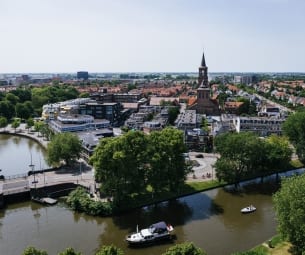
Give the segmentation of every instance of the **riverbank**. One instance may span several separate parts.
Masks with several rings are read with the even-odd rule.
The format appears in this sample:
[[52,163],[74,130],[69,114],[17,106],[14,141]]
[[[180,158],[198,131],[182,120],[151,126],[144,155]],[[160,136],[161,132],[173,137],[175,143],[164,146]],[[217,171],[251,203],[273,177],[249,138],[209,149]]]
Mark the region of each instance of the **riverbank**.
[[22,136],[33,140],[40,144],[44,149],[47,149],[47,145],[49,141],[44,137],[39,134],[39,132],[34,131],[30,129],[26,129],[26,125],[25,123],[21,123],[19,127],[15,129],[9,124],[7,127],[0,129],[0,133],[5,134],[9,134],[18,136]]
[[291,243],[288,242],[281,239],[279,235],[277,235],[266,241],[260,245],[257,246],[252,249],[248,250],[251,251],[258,253],[256,254],[267,255],[291,255],[293,254],[291,250],[292,247]]

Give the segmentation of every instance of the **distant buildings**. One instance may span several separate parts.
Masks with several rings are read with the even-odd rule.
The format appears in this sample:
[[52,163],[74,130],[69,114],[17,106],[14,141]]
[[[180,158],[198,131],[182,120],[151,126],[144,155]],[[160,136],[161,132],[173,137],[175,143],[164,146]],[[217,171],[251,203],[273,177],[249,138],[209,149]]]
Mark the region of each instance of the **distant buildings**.
[[266,137],[272,134],[282,135],[282,125],[286,118],[272,116],[268,117],[245,117],[239,116],[232,114],[222,114],[219,121],[215,122],[213,128],[217,134],[228,132],[251,132],[255,133],[261,137]]
[[82,80],[88,80],[89,78],[89,73],[86,71],[78,71],[77,74],[77,79]]
[[257,80],[255,76],[253,75],[235,75],[234,78],[234,84],[242,84],[249,85],[255,82],[257,82]]

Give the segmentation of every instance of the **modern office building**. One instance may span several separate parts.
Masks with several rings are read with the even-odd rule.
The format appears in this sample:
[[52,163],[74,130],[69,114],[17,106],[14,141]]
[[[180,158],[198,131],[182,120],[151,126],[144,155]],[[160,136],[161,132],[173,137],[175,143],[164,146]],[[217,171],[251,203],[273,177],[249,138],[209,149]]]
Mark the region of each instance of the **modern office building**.
[[122,105],[119,103],[105,103],[91,102],[87,102],[87,103],[80,105],[79,106],[78,113],[81,114],[93,116],[96,119],[106,119],[110,121],[110,122],[113,126],[117,126],[120,122],[121,118]]
[[52,120],[49,121],[49,126],[55,133],[70,132],[74,132],[87,131],[100,129],[105,128],[109,128],[110,126],[110,121],[108,120],[103,119],[99,120],[95,120],[94,117],[87,115],[80,115],[76,114],[72,115],[66,114],[62,114],[64,115],[59,115],[56,119]]
[[89,73],[86,71],[78,71],[77,74],[77,79],[88,80],[89,78]]

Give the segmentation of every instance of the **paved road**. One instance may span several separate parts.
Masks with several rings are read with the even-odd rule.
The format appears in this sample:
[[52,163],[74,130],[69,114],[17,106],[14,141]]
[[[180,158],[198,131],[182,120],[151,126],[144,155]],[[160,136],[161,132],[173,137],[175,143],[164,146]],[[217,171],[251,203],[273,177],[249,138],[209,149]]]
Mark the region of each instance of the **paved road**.
[[[215,172],[213,168],[213,163],[214,165],[219,155],[218,154],[208,153],[189,152],[189,157],[191,161],[197,161],[198,165],[193,167],[193,173],[190,173],[187,177],[187,181],[205,181],[213,179],[215,179]],[[202,155],[203,157],[202,158],[197,156],[198,155]]]

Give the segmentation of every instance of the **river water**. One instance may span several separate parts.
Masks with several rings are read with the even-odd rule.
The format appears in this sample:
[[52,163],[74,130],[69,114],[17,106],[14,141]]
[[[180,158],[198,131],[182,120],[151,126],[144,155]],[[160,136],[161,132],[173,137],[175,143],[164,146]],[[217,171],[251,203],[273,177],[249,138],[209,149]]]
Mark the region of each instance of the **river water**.
[[32,159],[32,164],[34,164],[35,170],[45,169],[49,167],[45,160],[45,156],[46,152],[36,141],[19,136],[13,136],[6,134],[0,134],[0,167],[1,171],[0,175],[11,176],[13,175],[24,174],[31,170],[29,166]]
[[[86,255],[91,255],[103,245],[113,244],[123,250],[125,255],[159,255],[166,251],[172,245],[187,241],[191,241],[210,255],[224,255],[239,251],[243,251],[253,247],[267,240],[276,233],[276,224],[272,200],[272,193],[276,191],[256,186],[246,192],[233,193],[221,188],[208,191],[132,211],[119,216],[111,217],[93,217],[73,212],[66,207],[64,203],[60,202],[55,206],[47,207],[31,202],[27,202],[10,205],[5,209],[0,211],[0,255],[19,255],[29,245],[48,251],[49,255],[54,255],[68,247],[72,247]],[[136,230],[136,225],[142,228],[161,220],[168,222],[174,226],[176,238],[173,242],[137,249],[128,247],[124,240],[125,235]],[[254,204],[258,208],[255,213],[244,215],[240,213],[240,209],[250,204]],[[3,162],[2,153],[4,149],[0,147],[0,162]],[[28,154],[28,149],[25,145],[25,151],[20,153]],[[7,143],[14,143],[14,139],[9,139]],[[28,162],[29,155],[24,161]]]

